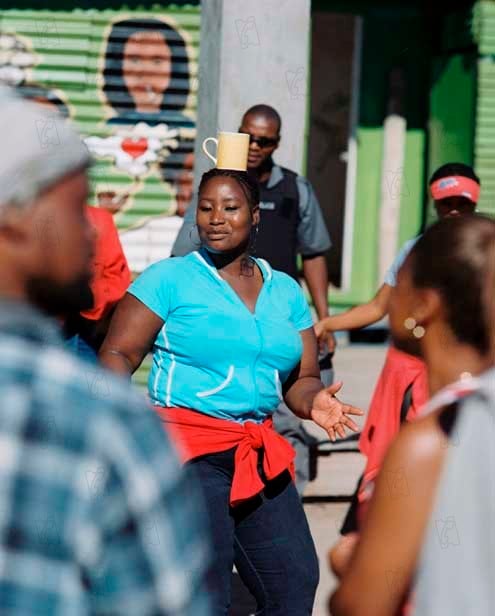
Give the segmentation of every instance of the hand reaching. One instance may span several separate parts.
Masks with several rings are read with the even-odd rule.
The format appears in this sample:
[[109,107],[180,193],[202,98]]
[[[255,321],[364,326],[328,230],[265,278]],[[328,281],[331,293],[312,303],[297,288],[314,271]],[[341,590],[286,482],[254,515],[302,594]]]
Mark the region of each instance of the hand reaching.
[[334,442],[338,436],[345,439],[345,427],[357,433],[360,429],[348,415],[355,415],[360,416],[364,414],[360,409],[344,403],[334,396],[342,387],[343,382],[336,382],[329,387],[322,390],[314,397],[311,413],[311,419],[327,432],[331,441]]

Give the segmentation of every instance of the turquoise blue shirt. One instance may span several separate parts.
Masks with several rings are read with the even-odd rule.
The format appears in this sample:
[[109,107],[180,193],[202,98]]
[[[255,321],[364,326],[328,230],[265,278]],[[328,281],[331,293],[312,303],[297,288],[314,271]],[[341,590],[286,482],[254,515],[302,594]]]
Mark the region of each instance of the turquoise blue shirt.
[[301,358],[303,346],[300,331],[313,326],[309,308],[301,288],[293,279],[284,273],[272,270],[265,260],[256,259],[264,280],[253,315],[233,289],[219,274],[210,259],[207,251],[202,250],[180,257],[163,260],[147,268],[128,290],[165,322],[153,346],[153,361],[148,384],[150,398],[155,405],[188,407],[215,417],[242,422],[247,420],[262,421],[277,407],[282,397],[282,385]]

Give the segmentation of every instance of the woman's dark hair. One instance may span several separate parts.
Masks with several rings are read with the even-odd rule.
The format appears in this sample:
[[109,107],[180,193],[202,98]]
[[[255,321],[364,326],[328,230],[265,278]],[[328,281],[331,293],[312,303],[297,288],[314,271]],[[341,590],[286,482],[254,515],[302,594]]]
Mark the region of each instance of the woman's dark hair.
[[429,181],[430,185],[440,179],[451,176],[462,176],[473,180],[481,185],[480,179],[475,173],[473,168],[465,164],[453,162],[454,163],[447,163],[438,168],[431,177]]
[[259,205],[260,197],[258,182],[251,175],[246,172],[233,170],[214,168],[202,175],[198,191],[199,193],[211,179],[218,177],[229,177],[233,179],[238,183],[246,197],[251,211],[255,206]]
[[414,246],[407,261],[410,265],[413,284],[417,288],[431,288],[437,290],[443,299],[449,325],[459,341],[471,345],[484,355],[490,349],[490,326],[486,301],[486,286],[488,281],[490,262],[495,244],[495,220],[486,216],[473,214],[465,217],[447,218],[437,222],[427,229]]
[[176,29],[164,21],[157,19],[143,19],[139,18],[115,22],[112,26],[107,42],[103,75],[103,91],[110,105],[120,115],[135,109],[135,104],[125,84],[123,72],[124,47],[129,37],[139,32],[160,32],[171,50],[171,78],[170,83],[163,95],[160,111],[172,110],[183,111],[186,105],[190,87],[190,78],[189,65],[185,41]]

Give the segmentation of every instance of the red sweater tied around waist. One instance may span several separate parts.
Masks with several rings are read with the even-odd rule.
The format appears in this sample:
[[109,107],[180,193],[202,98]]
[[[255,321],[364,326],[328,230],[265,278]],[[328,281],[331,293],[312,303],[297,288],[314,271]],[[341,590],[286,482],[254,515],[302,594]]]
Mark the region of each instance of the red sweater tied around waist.
[[263,470],[267,480],[272,480],[287,469],[294,480],[294,464],[295,452],[291,445],[273,429],[273,421],[270,417],[260,424],[250,421],[243,423],[215,418],[190,409],[176,407],[172,408],[154,407],[164,424],[184,463],[203,455],[221,452],[236,446],[234,475],[230,495],[230,505],[234,507],[261,492],[265,485],[258,472],[258,450],[263,449]]

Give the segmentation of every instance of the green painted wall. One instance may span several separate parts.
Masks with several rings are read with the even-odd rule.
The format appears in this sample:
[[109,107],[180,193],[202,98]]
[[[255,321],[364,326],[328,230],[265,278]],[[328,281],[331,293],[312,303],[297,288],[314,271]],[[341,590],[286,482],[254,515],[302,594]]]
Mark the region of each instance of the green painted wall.
[[378,275],[380,193],[383,146],[383,123],[387,112],[388,82],[390,71],[398,66],[403,70],[406,82],[403,112],[407,122],[406,146],[404,168],[396,173],[402,173],[401,205],[399,236],[399,245],[419,232],[423,218],[426,133],[429,42],[426,37],[423,18],[418,12],[411,8],[402,10],[385,6],[383,9],[363,10],[363,38],[360,95],[359,127],[357,132],[358,150],[351,287],[349,291],[331,293],[331,304],[339,309],[367,301],[373,296],[382,282]]
[[[429,152],[428,163],[429,175],[442,164],[453,161],[473,165],[474,130],[476,97],[476,60],[472,53],[449,55],[435,59],[433,63],[433,80],[430,97],[429,142]],[[428,210],[428,222],[434,220],[436,216],[430,198]]]
[[476,117],[476,132],[474,142],[474,155],[476,170],[481,180],[482,186],[479,210],[495,215],[495,3],[491,1],[481,1],[476,4],[474,15],[473,30],[478,46],[479,53],[477,63],[477,71],[478,75],[477,88]]

